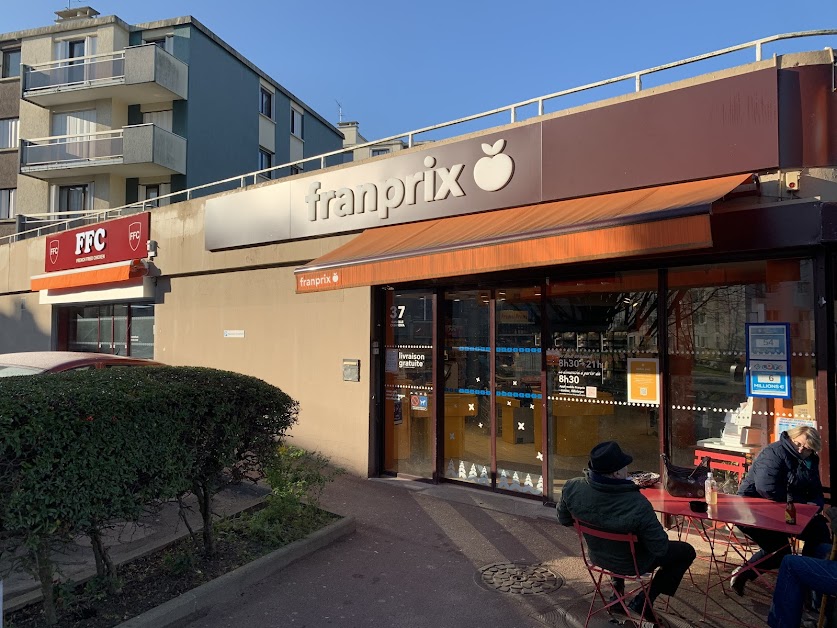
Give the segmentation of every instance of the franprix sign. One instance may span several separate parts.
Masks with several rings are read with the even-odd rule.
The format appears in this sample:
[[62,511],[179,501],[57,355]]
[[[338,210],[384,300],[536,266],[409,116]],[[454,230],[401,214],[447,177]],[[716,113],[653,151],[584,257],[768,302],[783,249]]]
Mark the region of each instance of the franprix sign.
[[288,181],[206,200],[206,248],[212,250],[355,231],[373,227],[451,216],[540,202],[540,126],[532,125],[447,144],[429,144],[426,149],[392,157],[375,162],[326,171]]
[[91,224],[81,228],[50,235],[46,237],[45,272],[67,270],[146,257],[146,243],[149,239],[150,227],[150,214],[146,212],[106,222]]

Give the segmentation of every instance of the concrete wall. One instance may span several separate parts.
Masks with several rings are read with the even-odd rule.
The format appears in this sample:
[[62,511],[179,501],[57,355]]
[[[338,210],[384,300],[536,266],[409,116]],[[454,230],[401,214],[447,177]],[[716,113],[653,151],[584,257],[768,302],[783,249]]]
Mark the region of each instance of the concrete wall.
[[[203,250],[203,198],[158,209],[152,212],[151,237],[158,241],[158,255],[154,262],[160,273],[155,310],[155,358],[165,363],[209,366],[251,374],[278,386],[301,403],[300,423],[293,430],[293,443],[328,455],[333,461],[357,474],[366,475],[369,469],[369,364],[371,317],[369,288],[304,295],[296,295],[293,271],[302,259],[312,259],[353,237],[346,236],[215,253]],[[360,358],[362,369],[360,382],[342,381],[342,358]],[[244,330],[245,338],[224,338],[224,330]]]
[[29,292],[29,279],[32,275],[44,272],[45,238],[38,238],[0,246],[0,352],[9,352],[29,350],[47,350],[52,348],[51,341],[52,307],[39,305],[39,295]]

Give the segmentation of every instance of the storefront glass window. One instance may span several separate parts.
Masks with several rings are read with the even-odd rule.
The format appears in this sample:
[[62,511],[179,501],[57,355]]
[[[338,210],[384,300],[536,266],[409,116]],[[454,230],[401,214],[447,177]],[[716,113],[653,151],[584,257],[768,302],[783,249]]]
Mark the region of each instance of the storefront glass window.
[[444,302],[444,315],[445,327],[444,352],[445,402],[443,444],[445,477],[490,486],[492,474],[491,455],[491,374],[490,322],[490,292],[485,290],[446,292]]
[[[815,425],[815,360],[813,266],[809,259],[737,263],[673,269],[669,272],[668,315],[667,323],[670,377],[670,446],[674,464],[691,465],[703,455],[744,470],[761,448],[778,438],[780,432],[796,425]],[[727,492],[735,491],[742,475],[734,469],[721,471]]]
[[659,435],[660,371],[657,330],[657,272],[615,275],[591,280],[552,282],[548,287],[546,313],[548,321],[547,362],[547,406],[549,450],[550,497],[554,498],[567,479],[579,476],[587,464],[589,452],[594,445],[602,441],[615,440],[635,459],[630,470],[656,471],[659,467],[660,439]]
[[433,442],[435,427],[433,400],[433,293],[425,291],[386,291],[386,322],[384,397],[384,467],[386,471],[430,478],[433,472]]
[[543,397],[541,386],[542,359],[541,338],[541,287],[497,289],[495,297],[496,339],[495,368],[497,488],[542,495],[544,484],[542,473],[544,452],[542,411]]
[[150,304],[132,304],[130,307],[130,326],[128,332],[128,340],[130,344],[130,355],[134,357],[145,358],[150,359],[154,357],[154,305]]
[[154,346],[154,304],[108,304],[63,308],[59,316],[66,317],[67,333],[67,351],[97,352],[144,358],[153,358]]

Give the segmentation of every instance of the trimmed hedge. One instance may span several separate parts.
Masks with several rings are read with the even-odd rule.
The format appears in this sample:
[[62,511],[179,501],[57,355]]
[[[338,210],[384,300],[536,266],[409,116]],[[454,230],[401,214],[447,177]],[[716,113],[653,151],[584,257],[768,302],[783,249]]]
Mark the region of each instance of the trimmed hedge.
[[[193,492],[198,496],[205,522],[210,521],[212,496],[222,485],[225,474],[232,470],[253,476],[276,454],[277,444],[297,418],[299,404],[277,388],[255,378],[225,371],[192,367],[130,367],[0,379],[0,529],[30,553],[34,573],[40,578],[46,606],[51,603],[53,570],[49,556],[53,547],[82,533],[94,536],[107,522],[136,520],[149,505]],[[212,525],[203,526],[206,552],[213,552]]]

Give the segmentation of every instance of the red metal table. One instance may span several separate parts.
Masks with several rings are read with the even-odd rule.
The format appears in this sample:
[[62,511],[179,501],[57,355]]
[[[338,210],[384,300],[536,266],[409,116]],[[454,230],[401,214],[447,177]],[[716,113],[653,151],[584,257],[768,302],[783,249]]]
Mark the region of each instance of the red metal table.
[[[705,587],[704,620],[708,615],[707,608],[711,589],[720,586],[725,595],[727,593],[724,583],[728,581],[732,574],[726,572],[726,553],[722,561],[716,550],[719,542],[717,535],[720,530],[724,530],[723,534],[728,536],[729,528],[719,528],[716,524],[751,526],[784,533],[791,538],[799,536],[804,528],[816,514],[819,508],[812,504],[796,504],[796,525],[785,524],[785,504],[765,499],[724,494],[718,494],[718,504],[710,505],[707,513],[694,512],[689,507],[690,498],[674,497],[667,493],[660,484],[650,488],[642,489],[642,493],[649,501],[656,512],[677,517],[699,530],[703,539],[708,543],[710,550],[710,567]],[[713,574],[717,576],[718,582],[712,583]],[[678,526],[678,534],[682,533],[682,528]],[[744,556],[739,554],[743,562]],[[733,546],[734,551],[740,551]]]

